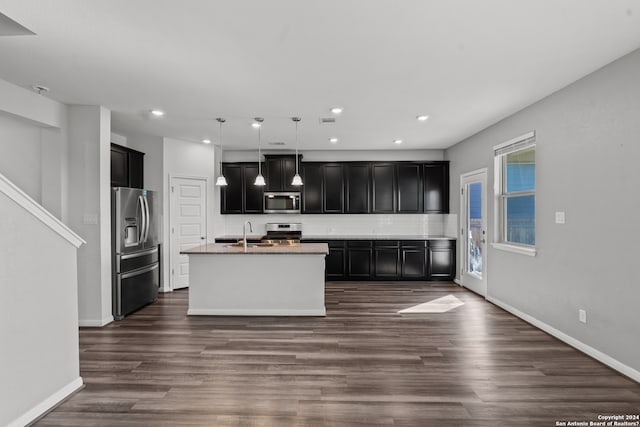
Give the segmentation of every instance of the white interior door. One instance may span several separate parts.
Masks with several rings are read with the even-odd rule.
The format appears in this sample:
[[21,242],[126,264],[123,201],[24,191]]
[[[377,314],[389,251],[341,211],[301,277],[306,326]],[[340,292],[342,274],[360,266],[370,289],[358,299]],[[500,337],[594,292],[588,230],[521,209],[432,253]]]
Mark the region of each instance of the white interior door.
[[171,216],[170,234],[171,268],[171,289],[186,288],[189,284],[189,269],[188,256],[179,254],[183,250],[206,243],[206,179],[171,177],[171,188],[170,208]]
[[461,214],[460,218],[461,228],[462,266],[462,275],[461,279],[463,286],[485,297],[487,292],[487,250],[487,169],[480,170],[461,175]]

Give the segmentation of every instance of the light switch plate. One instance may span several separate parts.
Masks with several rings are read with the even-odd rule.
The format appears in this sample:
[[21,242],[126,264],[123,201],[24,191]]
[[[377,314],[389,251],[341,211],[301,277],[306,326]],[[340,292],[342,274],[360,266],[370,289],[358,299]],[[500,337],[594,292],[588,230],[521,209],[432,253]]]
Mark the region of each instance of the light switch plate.
[[555,223],[558,224],[565,224],[565,212],[561,211],[557,211],[559,212],[555,212]]
[[579,310],[579,321],[586,324],[587,322],[587,317],[586,310],[580,309]]
[[86,225],[97,225],[98,223],[98,216],[97,214],[93,214],[85,213],[83,219],[83,223]]

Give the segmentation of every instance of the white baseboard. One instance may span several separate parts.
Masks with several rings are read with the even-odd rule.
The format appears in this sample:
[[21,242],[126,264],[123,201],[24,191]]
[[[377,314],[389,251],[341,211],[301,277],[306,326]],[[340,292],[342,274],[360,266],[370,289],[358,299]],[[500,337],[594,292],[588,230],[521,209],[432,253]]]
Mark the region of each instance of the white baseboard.
[[566,334],[543,322],[493,297],[486,297],[488,301],[500,307],[525,321],[562,341],[628,377],[640,383],[640,371],[637,370],[590,346]]
[[79,327],[102,327],[114,321],[113,315],[110,315],[100,320],[92,319],[79,319]]
[[81,377],[78,377],[68,384],[41,402],[18,418],[8,424],[8,427],[22,427],[28,424],[44,414],[75,391],[82,387],[83,381]]
[[463,286],[463,284],[461,280],[457,278],[454,278],[453,282],[459,285],[459,286]]
[[276,309],[193,309],[189,308],[187,315],[206,315],[229,316],[326,316],[326,312],[325,308],[319,309],[298,310]]

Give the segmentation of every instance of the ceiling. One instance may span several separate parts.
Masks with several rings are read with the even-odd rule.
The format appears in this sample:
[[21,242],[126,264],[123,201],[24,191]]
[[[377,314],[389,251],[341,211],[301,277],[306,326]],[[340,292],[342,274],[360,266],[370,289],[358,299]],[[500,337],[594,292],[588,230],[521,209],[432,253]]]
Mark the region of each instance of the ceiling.
[[[123,132],[172,137],[197,142],[207,137],[218,143],[217,116],[226,117],[223,142],[226,148],[245,149],[257,147],[257,131],[249,126],[254,116],[264,117],[263,142],[286,142],[285,148],[294,148],[294,126],[289,117],[300,116],[300,145],[302,149],[442,149],[452,145],[620,57],[640,47],[640,11],[635,0],[483,0],[327,0],[311,2],[295,0],[191,0],[187,1],[155,0],[0,0],[0,12],[37,34],[0,37],[0,78],[22,86],[43,85],[52,89],[45,95],[64,103],[102,105],[112,110],[113,128]],[[335,124],[319,124],[320,117],[331,117],[330,107],[345,107]],[[152,119],[147,112],[158,107],[167,113],[162,119]],[[430,115],[426,123],[415,120],[418,114]],[[328,137],[339,137],[338,144],[329,144]]]

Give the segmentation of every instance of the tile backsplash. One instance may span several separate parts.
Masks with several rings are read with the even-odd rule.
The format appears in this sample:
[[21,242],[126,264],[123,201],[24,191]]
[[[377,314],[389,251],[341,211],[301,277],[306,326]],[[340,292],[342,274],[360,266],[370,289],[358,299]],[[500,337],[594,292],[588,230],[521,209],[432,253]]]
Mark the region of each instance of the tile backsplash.
[[271,214],[267,215],[223,215],[224,230],[217,230],[215,235],[237,235],[242,233],[243,223],[247,220],[252,222],[254,234],[266,233],[265,228],[267,222],[299,222],[303,224],[303,235],[338,235],[423,235],[455,237],[457,228],[457,215],[431,214],[338,214],[334,215],[328,214],[317,215],[309,214],[302,215],[288,214],[278,215]]

